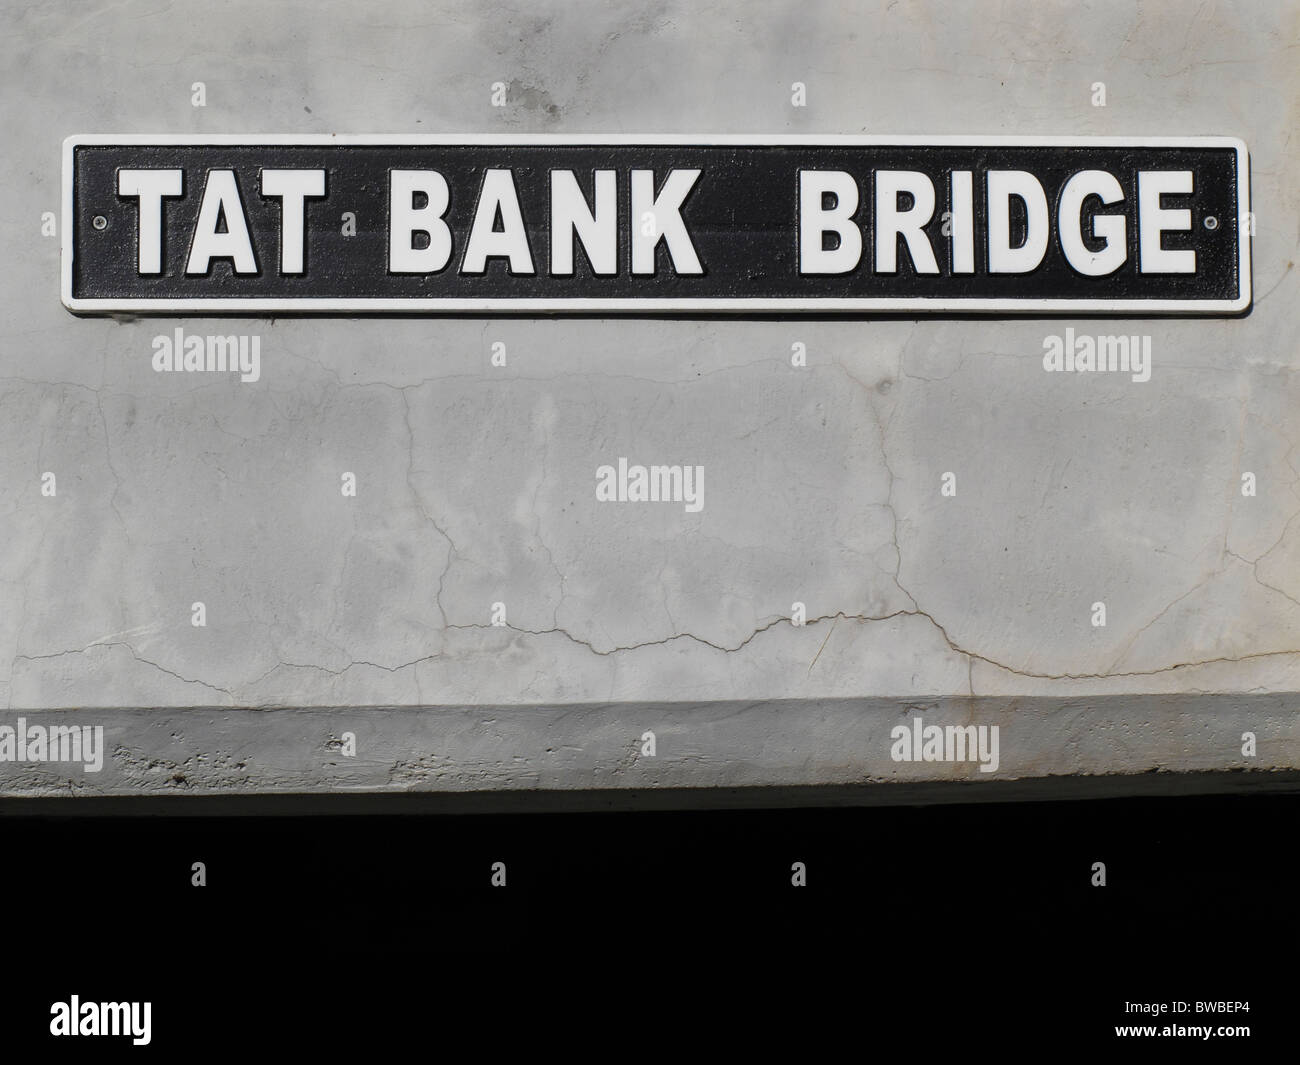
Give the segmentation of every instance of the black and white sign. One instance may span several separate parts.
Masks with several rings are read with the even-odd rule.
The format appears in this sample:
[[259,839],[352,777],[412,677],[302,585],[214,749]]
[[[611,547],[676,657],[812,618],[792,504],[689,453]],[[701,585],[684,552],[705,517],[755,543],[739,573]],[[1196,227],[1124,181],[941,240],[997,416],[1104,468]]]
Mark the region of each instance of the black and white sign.
[[797,137],[133,136],[70,136],[64,146],[63,301],[74,312],[689,313],[926,312],[1235,314],[1250,306],[1248,157],[1244,143],[1231,138]]

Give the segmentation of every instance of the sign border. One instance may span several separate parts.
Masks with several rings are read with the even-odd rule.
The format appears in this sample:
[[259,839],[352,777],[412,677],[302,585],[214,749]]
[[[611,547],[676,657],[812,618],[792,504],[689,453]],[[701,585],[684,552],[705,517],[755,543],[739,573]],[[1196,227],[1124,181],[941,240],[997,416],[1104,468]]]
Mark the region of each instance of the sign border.
[[[877,313],[1020,314],[1077,312],[1091,315],[1140,314],[1238,315],[1252,306],[1252,288],[1249,227],[1245,221],[1250,211],[1249,153],[1243,139],[1225,136],[1103,136],[939,135],[933,136],[754,134],[700,135],[652,134],[441,134],[75,134],[63,140],[62,166],[61,300],[72,313],[184,313],[325,314],[344,312],[397,315],[436,312],[450,314],[524,313],[538,315],[641,314],[648,317],[676,314],[733,316]],[[73,159],[75,147],[93,145],[170,145],[206,146],[235,145],[359,145],[376,146],[455,145],[478,146],[571,145],[792,146],[815,147],[889,146],[1032,147],[1151,147],[1232,148],[1237,154],[1238,214],[1238,296],[1234,299],[1121,299],[905,297],[739,297],[671,298],[647,297],[407,298],[263,297],[80,299],[72,296],[73,236]]]

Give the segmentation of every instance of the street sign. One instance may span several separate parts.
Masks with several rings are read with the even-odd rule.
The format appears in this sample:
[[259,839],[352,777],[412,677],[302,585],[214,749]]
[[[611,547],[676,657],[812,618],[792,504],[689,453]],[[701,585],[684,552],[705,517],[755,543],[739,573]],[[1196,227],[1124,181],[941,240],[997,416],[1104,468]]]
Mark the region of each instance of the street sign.
[[1246,146],[1234,138],[895,137],[397,136],[94,136],[68,137],[64,149],[63,302],[74,312],[689,314],[901,313],[1237,314],[1251,304],[1249,176]]

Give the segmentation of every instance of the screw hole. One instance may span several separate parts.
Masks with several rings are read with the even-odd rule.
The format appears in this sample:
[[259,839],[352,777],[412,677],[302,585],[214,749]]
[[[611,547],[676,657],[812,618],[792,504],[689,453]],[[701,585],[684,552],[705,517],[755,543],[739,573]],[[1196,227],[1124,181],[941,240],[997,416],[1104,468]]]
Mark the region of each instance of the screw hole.
[[1219,223],[1217,217],[1213,216],[1207,216],[1204,220],[1203,224],[1206,229],[1212,231],[1218,229]]

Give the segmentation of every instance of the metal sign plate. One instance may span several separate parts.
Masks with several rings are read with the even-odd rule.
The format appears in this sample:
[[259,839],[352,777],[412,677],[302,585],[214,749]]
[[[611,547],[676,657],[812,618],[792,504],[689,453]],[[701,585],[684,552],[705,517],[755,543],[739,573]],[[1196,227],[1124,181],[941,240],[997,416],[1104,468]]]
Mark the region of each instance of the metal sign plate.
[[1232,138],[893,137],[403,136],[93,136],[71,136],[64,144],[63,302],[77,313],[470,313],[793,314],[813,312],[1159,314],[1237,314],[1250,305],[1248,156],[1244,143]]

